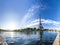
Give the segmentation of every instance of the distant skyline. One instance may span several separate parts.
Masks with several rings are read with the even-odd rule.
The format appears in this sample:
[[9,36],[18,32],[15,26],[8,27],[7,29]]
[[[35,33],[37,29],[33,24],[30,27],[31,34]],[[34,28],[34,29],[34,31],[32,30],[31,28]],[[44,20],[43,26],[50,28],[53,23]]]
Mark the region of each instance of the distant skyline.
[[41,15],[42,19],[43,26],[46,28],[51,28],[56,29],[54,28],[59,29],[60,29],[60,0],[0,0],[0,28],[5,29],[12,29],[10,30],[14,29],[18,29],[28,27],[38,27],[39,21],[39,15]]

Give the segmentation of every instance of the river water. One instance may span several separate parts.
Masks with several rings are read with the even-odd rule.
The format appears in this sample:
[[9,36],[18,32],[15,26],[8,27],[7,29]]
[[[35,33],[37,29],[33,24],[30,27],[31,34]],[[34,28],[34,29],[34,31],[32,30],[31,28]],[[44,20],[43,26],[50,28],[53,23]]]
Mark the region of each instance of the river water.
[[[26,32],[0,32],[0,35],[3,36],[4,40],[5,39],[8,44],[9,45],[40,45],[38,44],[40,39],[40,35],[39,31],[34,31],[28,32],[24,31]],[[50,32],[44,31],[42,37],[43,42],[44,41],[48,41],[53,42],[55,39],[57,35],[57,33]]]

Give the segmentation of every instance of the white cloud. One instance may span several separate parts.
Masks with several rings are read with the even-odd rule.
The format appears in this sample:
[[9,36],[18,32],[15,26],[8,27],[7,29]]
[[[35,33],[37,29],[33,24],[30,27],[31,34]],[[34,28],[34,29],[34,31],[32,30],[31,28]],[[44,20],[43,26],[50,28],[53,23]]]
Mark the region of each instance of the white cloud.
[[38,5],[34,5],[29,8],[27,12],[22,19],[21,23],[22,21],[22,24],[25,24],[27,20],[31,18],[34,14],[37,8],[38,9],[46,9],[47,7],[48,6],[44,5],[42,3]]
[[29,21],[26,20],[28,20],[33,16],[35,12],[33,12],[37,9],[39,9],[39,5],[33,5],[32,7],[28,9],[28,11],[24,16],[22,19],[21,24],[22,26],[27,25],[25,24]]
[[[38,4],[37,4],[30,7],[27,12],[22,19],[21,24],[21,26],[26,27],[27,27],[26,24],[27,26],[27,22],[29,25],[28,24],[28,28],[29,26],[33,25],[36,25],[37,23],[32,24],[34,23],[29,24],[30,22],[29,22],[31,17],[33,17],[35,13],[35,12],[37,9],[41,10],[42,9],[43,10],[47,8],[47,6],[42,4],[42,3]],[[36,20],[35,19],[35,21],[36,21]]]
[[60,25],[60,22],[48,19],[46,20],[47,19],[42,19],[42,23],[51,24],[56,25],[54,26]]
[[[42,23],[48,25],[53,25],[52,30],[54,26],[54,29],[60,29],[60,22],[58,21],[56,21],[48,19],[42,19]],[[29,24],[25,27],[30,27],[36,25],[40,24],[39,23],[39,19],[36,19],[32,21],[31,20],[30,24]]]

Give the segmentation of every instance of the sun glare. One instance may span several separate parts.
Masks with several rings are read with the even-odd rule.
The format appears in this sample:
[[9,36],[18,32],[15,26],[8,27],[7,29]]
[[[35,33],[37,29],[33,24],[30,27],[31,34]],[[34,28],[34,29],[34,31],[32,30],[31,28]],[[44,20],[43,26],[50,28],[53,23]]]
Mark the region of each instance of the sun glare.
[[12,39],[14,36],[14,32],[10,32],[10,35]]
[[16,23],[14,22],[9,22],[6,24],[5,25],[4,29],[13,30],[17,28]]

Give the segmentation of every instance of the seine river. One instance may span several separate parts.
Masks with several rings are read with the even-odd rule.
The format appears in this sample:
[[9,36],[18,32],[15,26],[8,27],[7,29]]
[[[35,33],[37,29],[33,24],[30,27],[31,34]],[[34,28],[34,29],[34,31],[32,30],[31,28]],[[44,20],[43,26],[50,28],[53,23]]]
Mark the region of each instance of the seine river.
[[[0,32],[0,35],[3,36],[3,37],[6,41],[8,44],[9,45],[38,45],[40,39],[40,35],[39,31],[33,31],[29,32]],[[55,39],[57,35],[57,33],[49,32],[45,32],[47,31],[43,32],[43,33],[42,37],[43,41],[48,41],[46,40],[51,41],[53,42]]]

